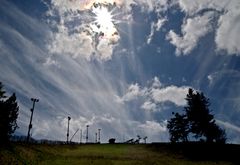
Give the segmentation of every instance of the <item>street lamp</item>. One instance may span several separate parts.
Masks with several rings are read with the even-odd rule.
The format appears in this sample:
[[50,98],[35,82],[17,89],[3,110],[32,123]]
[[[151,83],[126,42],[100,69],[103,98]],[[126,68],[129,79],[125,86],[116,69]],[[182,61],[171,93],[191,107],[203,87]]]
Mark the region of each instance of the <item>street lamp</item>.
[[100,143],[100,133],[101,129],[98,129],[98,143]]
[[68,116],[68,120],[67,133],[67,145],[69,141],[69,126],[71,118],[71,117]]
[[86,125],[86,143],[88,143],[88,131],[89,125]]

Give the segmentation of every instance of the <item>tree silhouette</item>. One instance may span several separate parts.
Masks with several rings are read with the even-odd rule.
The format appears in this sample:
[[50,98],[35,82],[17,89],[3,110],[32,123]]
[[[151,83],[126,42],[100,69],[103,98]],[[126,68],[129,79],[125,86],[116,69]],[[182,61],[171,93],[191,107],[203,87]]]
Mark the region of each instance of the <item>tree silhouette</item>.
[[18,127],[17,124],[17,120],[19,108],[16,100],[16,96],[14,92],[8,99],[5,95],[5,91],[3,90],[3,86],[1,82],[0,83],[0,137],[1,141],[0,143],[5,144],[3,143],[8,142],[11,136]]
[[109,140],[109,144],[114,144],[116,139],[114,138],[110,138]]
[[209,99],[205,97],[203,93],[195,92],[190,88],[186,97],[187,105],[184,109],[185,114],[181,115],[177,113],[176,113],[174,117],[169,120],[168,123],[167,127],[169,130],[170,136],[170,140],[173,142],[177,142],[181,141],[186,142],[188,139],[189,134],[193,135],[194,138],[199,139],[205,140],[207,142],[218,142],[225,143],[226,139],[226,135],[224,130],[218,127],[215,122],[214,117],[210,112],[209,108],[210,104]]
[[181,115],[178,113],[173,113],[174,115],[174,117],[169,120],[167,126],[168,129],[170,134],[170,141],[173,142],[187,142],[188,140],[189,127],[188,126],[188,121],[186,117],[186,115]]

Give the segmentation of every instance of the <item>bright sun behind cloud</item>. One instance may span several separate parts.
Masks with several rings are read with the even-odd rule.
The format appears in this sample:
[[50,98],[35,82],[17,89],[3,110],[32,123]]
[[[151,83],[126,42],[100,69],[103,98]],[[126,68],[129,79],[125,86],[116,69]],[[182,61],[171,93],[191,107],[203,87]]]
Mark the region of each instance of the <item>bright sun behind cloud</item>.
[[96,19],[96,23],[100,26],[107,29],[112,26],[113,26],[112,17],[111,13],[109,12],[107,8],[103,7],[100,7],[95,9]]
[[115,26],[113,17],[112,13],[106,6],[102,5],[96,5],[92,8],[92,12],[93,12],[95,16],[94,17],[94,25],[95,27],[93,28],[95,32],[99,34],[102,38],[106,38],[109,39],[114,38],[114,35],[118,35],[117,30]]

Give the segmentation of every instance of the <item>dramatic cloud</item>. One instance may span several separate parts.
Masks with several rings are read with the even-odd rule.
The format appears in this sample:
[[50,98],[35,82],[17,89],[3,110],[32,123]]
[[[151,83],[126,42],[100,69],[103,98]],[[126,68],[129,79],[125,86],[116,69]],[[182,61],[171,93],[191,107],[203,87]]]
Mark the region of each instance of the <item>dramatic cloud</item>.
[[[73,58],[82,57],[88,60],[95,59],[102,61],[106,61],[111,59],[115,48],[118,44],[121,38],[119,33],[118,24],[121,23],[129,24],[129,18],[131,18],[132,6],[137,5],[141,6],[142,11],[147,11],[149,12],[154,11],[158,13],[167,9],[167,0],[155,1],[151,1],[139,0],[135,1],[117,0],[68,0],[64,1],[60,0],[51,0],[50,3],[45,3],[48,5],[49,9],[47,13],[48,18],[48,22],[54,30],[52,37],[52,42],[48,43],[49,52],[59,54],[67,54],[73,57]],[[155,30],[159,31],[166,19],[159,18],[157,22],[152,24],[152,31],[147,42],[150,42]],[[56,20],[57,17],[59,21]]]
[[240,48],[238,43],[240,43],[240,36],[238,35],[240,32],[240,2],[238,1],[239,2],[235,5],[233,4],[230,9],[227,10],[225,14],[221,16],[218,22],[218,24],[219,28],[217,29],[215,41],[216,42],[218,51],[225,50],[229,55],[233,54],[240,55]]
[[102,4],[106,5],[111,4],[111,5],[115,4],[119,6],[123,4],[123,0],[52,0],[51,3],[54,7],[58,8],[61,13],[65,13],[67,11],[71,11],[75,12],[78,11],[91,9],[93,5]]
[[[35,96],[40,100],[35,107],[32,134],[34,139],[45,138],[57,140],[65,140],[66,134],[67,116],[71,116],[71,135],[80,127],[85,129],[85,124],[91,124],[93,130],[100,127],[107,132],[104,141],[108,138],[111,132],[116,137],[123,131],[130,136],[132,131],[125,129],[129,126],[125,124],[126,120],[130,121],[123,106],[114,101],[114,96],[118,94],[117,89],[120,83],[124,83],[124,79],[118,79],[116,82],[113,74],[104,70],[104,65],[95,65],[83,60],[73,59],[69,56],[48,55],[48,51],[45,47],[45,43],[40,41],[47,40],[50,33],[51,29],[41,22],[27,15],[10,3],[4,1],[0,6],[0,10],[8,19],[1,21],[0,32],[1,37],[0,42],[1,57],[5,59],[0,61],[0,80],[7,88],[16,93],[20,107],[18,122],[20,128],[16,131],[23,136],[26,133],[30,115],[30,109],[32,105],[30,98]],[[60,43],[55,42],[60,45],[57,50],[59,54],[64,54],[68,51],[74,51],[74,49],[80,52],[82,47],[78,48],[76,44],[85,45],[89,45],[84,43],[93,42],[83,31],[79,40],[75,40],[74,36],[69,42],[64,30],[61,37],[66,39]],[[65,46],[71,41],[72,47],[68,50]],[[22,28],[14,28],[15,23]],[[92,49],[86,46],[86,48],[90,53]],[[89,39],[85,40],[80,40],[85,37]],[[8,20],[14,22],[12,25]],[[89,57],[89,53],[84,56]],[[33,36],[39,36],[37,39]],[[114,124],[108,124],[113,122],[114,118]]]
[[155,77],[152,82],[151,86],[142,88],[137,84],[131,84],[125,94],[121,97],[117,97],[118,101],[127,102],[138,98],[141,97],[143,98],[144,102],[141,107],[142,108],[146,110],[150,110],[155,111],[157,110],[157,106],[158,104],[162,104],[168,102],[174,103],[177,106],[183,106],[186,104],[186,100],[185,100],[187,92],[190,87],[185,86],[179,87],[171,85],[172,86],[163,86],[162,84],[157,77]]
[[146,90],[142,89],[141,88],[137,83],[135,84],[131,84],[128,88],[126,94],[120,98],[119,96],[118,99],[119,97],[118,101],[122,102],[129,101],[133,100],[140,96],[144,96],[145,95],[145,91]]
[[55,34],[50,45],[48,45],[48,48],[50,53],[65,54],[69,54],[74,58],[76,58],[81,55],[85,57],[86,59],[90,60],[92,55],[94,52],[93,41],[91,37],[84,32],[82,32],[78,34],[74,34],[70,36],[69,36],[65,30]]
[[[114,48],[117,44],[120,37],[119,33],[117,29],[116,24],[122,20],[119,15],[123,16],[124,12],[118,8],[123,3],[120,1],[66,1],[52,0],[49,6],[49,10],[47,14],[49,23],[55,31],[52,36],[52,42],[48,43],[49,44],[48,48],[51,53],[62,54],[68,54],[74,58],[82,57],[88,60],[95,59],[102,61],[106,61],[111,59],[113,52]],[[56,21],[55,17],[59,17],[59,22]]]
[[171,102],[178,106],[184,106],[186,104],[186,100],[185,100],[187,92],[188,92],[189,87],[182,87],[172,86],[168,86],[168,87],[157,89],[152,89],[151,92],[151,96],[154,101],[158,103]]
[[[238,119],[240,106],[239,63],[239,23],[240,9],[239,0],[178,0],[174,1],[170,0],[58,0],[26,2],[20,4],[14,1],[1,0],[0,11],[1,18],[0,25],[0,78],[9,93],[16,92],[20,108],[18,122],[20,127],[16,134],[25,135],[27,131],[32,103],[30,97],[36,97],[41,100],[35,106],[32,134],[33,138],[42,139],[66,140],[67,117],[71,115],[70,128],[70,136],[80,128],[86,135],[86,124],[90,125],[89,132],[89,140],[94,141],[95,132],[100,128],[102,129],[102,139],[104,143],[111,137],[116,138],[118,142],[123,142],[128,139],[136,138],[136,134],[142,137],[148,136],[148,142],[157,141],[169,141],[166,125],[171,111],[180,110],[186,103],[185,98],[189,88],[199,89],[210,98],[213,111],[219,123],[226,128],[230,141],[239,143],[239,124]],[[77,134],[73,141],[79,141],[79,134]],[[175,51],[178,58],[171,54]]]
[[[147,135],[150,140],[153,135],[141,126],[146,120],[144,119],[133,119],[126,106],[115,101],[115,96],[119,95],[119,90],[122,86],[126,86],[126,82],[125,78],[105,69],[105,64],[90,62],[81,59],[83,58],[89,60],[94,59],[105,61],[111,59],[113,52],[113,48],[118,41],[118,34],[111,35],[112,38],[105,38],[99,30],[104,30],[104,23],[99,29],[94,22],[91,27],[86,26],[81,19],[86,18],[90,11],[82,11],[74,13],[69,9],[68,13],[56,9],[50,8],[49,12],[57,12],[48,17],[50,27],[35,18],[30,17],[10,3],[4,1],[0,11],[15,24],[10,23],[6,18],[0,27],[0,43],[1,57],[5,57],[1,62],[0,77],[2,82],[12,91],[16,93],[19,100],[20,110],[18,121],[20,127],[17,131],[17,133],[24,136],[28,128],[30,113],[29,109],[31,108],[32,104],[29,98],[36,97],[40,100],[35,107],[32,134],[33,138],[40,139],[65,140],[66,136],[67,116],[71,116],[70,127],[70,136],[78,129],[82,129],[84,134],[86,124],[90,125],[91,140],[94,140],[93,135],[98,128],[102,129],[104,133],[103,138],[105,142],[110,137],[120,138],[123,132],[129,137],[134,137],[138,134]],[[143,97],[145,92],[138,84],[132,84],[128,90],[128,94],[121,99],[121,101],[130,101],[137,97]],[[160,82],[156,77],[152,86],[156,87],[162,86]],[[71,21],[74,15],[83,14],[78,20]],[[157,141],[159,134],[155,133],[153,138]],[[90,32],[94,32],[94,36],[99,36],[97,41]],[[70,24],[76,21],[77,26]],[[16,23],[20,28],[15,28]],[[39,36],[37,39],[33,36]]]
[[169,32],[168,38],[172,44],[176,46],[176,55],[183,54],[189,54],[197,44],[199,38],[205,35],[209,32],[209,26],[212,20],[210,16],[205,14],[207,11],[212,11],[215,15],[219,15],[217,22],[218,22],[218,26],[216,29],[215,41],[218,51],[224,50],[230,55],[235,55],[233,54],[240,55],[240,50],[238,44],[236,44],[240,42],[240,38],[238,34],[240,33],[240,25],[239,21],[240,11],[240,1],[236,0],[223,1],[215,0],[203,0],[199,1],[183,0],[179,0],[178,4],[182,10],[186,13],[186,17],[187,21],[182,25],[182,37],[180,37],[172,31]]
[[172,30],[168,33],[167,38],[168,39],[170,40],[171,44],[175,45],[176,47],[176,55],[178,56],[182,54],[185,55],[189,54],[197,45],[200,38],[207,34],[211,29],[210,22],[214,13],[210,12],[206,14],[205,14],[202,16],[198,16],[193,18],[189,18],[183,23],[181,28],[182,36],[177,34]]

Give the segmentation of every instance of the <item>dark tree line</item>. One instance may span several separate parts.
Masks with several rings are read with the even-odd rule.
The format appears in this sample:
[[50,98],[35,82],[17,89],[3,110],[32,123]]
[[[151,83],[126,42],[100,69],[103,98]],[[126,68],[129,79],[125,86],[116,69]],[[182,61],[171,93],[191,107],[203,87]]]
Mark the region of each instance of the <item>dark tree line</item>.
[[216,123],[214,119],[214,117],[210,112],[209,108],[210,104],[209,99],[205,97],[203,93],[200,93],[196,91],[195,92],[190,88],[186,97],[187,105],[184,109],[184,113],[182,114],[177,113],[173,113],[174,116],[168,121],[167,127],[169,131],[170,137],[170,141],[173,142],[188,142],[190,137],[191,138],[196,138],[194,139],[199,140],[207,142],[214,142],[225,143],[226,141],[226,134],[224,130],[219,127]]
[[19,109],[16,99],[16,96],[14,92],[10,97],[8,97],[4,94],[6,93],[3,88],[3,85],[0,81],[0,144],[5,144],[10,141],[9,140],[11,136],[18,127],[17,122],[18,113]]

